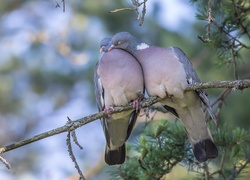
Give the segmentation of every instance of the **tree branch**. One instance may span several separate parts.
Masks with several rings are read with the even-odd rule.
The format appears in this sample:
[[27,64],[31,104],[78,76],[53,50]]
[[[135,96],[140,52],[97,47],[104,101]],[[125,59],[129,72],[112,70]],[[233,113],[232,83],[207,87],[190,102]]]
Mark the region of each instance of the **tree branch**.
[[237,89],[242,90],[246,88],[250,87],[250,79],[241,79],[243,80],[227,81],[211,81],[199,83],[196,83],[190,84],[186,90],[186,91],[202,89],[219,88],[232,88],[232,90],[236,90]]
[[[74,130],[84,125],[94,121],[101,118],[105,116],[106,115],[102,112],[98,112],[100,113],[93,114],[79,119],[74,121],[70,121],[65,124],[64,126],[45,132],[28,139],[17,142],[0,148],[0,154],[2,154],[9,151],[20,147],[37,141],[58,134],[65,132],[69,132]],[[190,84],[186,90],[186,91],[202,89],[215,88],[230,88],[233,90],[239,89],[240,90],[250,87],[250,79],[242,79],[244,80],[226,81],[214,81],[198,83]],[[143,100],[140,105],[140,108],[145,108],[163,100],[164,99],[162,99],[158,97],[150,97],[148,98]],[[115,107],[111,114],[117,113],[122,111],[129,110],[133,109],[133,105],[131,102],[128,106],[122,107]]]

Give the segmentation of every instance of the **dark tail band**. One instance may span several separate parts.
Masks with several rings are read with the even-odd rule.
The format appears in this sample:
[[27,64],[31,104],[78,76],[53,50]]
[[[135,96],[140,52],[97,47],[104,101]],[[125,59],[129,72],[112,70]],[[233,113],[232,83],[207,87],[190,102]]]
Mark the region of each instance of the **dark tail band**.
[[106,145],[105,156],[105,162],[109,165],[123,164],[125,161],[126,153],[125,148],[125,144],[116,150],[109,150],[109,149]]

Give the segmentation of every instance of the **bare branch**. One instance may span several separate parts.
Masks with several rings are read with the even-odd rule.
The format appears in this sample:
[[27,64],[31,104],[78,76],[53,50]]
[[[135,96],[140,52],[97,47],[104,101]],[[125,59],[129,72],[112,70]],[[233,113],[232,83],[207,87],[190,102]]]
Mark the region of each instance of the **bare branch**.
[[[77,138],[75,130],[73,130],[72,132],[71,130],[71,135],[73,139],[73,141],[80,149],[84,149],[83,148],[78,141]],[[68,117],[67,116],[68,122],[69,122],[73,121]]]
[[[55,8],[60,8],[60,5],[57,0],[55,0],[56,6],[55,4]],[[65,12],[65,0],[62,0],[63,8],[63,12]]]
[[223,90],[223,91],[216,99],[211,105],[212,107],[219,102],[224,101],[224,100],[231,91],[231,89],[230,88]]
[[60,6],[57,0],[55,0],[56,5],[55,8],[60,8]]
[[65,12],[65,0],[62,0],[63,6],[63,12]]
[[[234,75],[236,79],[240,79],[238,78],[237,65],[236,61],[235,56],[236,58],[235,52],[232,46],[231,51],[231,55],[232,53],[231,58],[232,56],[231,60],[233,65]],[[232,43],[235,44],[235,43],[236,42]]]
[[240,174],[246,167],[250,162],[250,160],[247,160],[243,163],[239,162],[239,163],[234,165],[234,169],[232,174],[230,178],[231,179],[236,179]]
[[141,21],[139,25],[142,26],[142,24],[143,24],[146,12],[146,4],[147,0],[145,0],[143,4],[142,16]]
[[0,162],[1,160],[3,164],[9,169],[11,169],[11,165],[2,157],[0,155]]
[[102,117],[103,117],[104,113],[102,112],[95,114],[79,119],[75,121],[72,121],[61,127],[45,132],[28,139],[15,143],[9,145],[4,147],[0,148],[0,154],[20,147],[37,141],[51,136],[65,132],[68,132],[76,129],[77,128],[89,123],[93,121]]
[[233,40],[238,43],[243,47],[247,49],[250,49],[250,46],[248,46],[240,41],[240,40],[235,37],[231,34],[230,33],[230,32],[226,30],[223,26],[221,26],[214,20],[211,22],[219,29],[227,35]]
[[225,98],[229,95],[232,90],[233,89],[227,88],[229,89],[224,89],[222,93],[217,97],[211,105],[211,107],[212,107],[218,103],[217,112],[216,110],[215,115],[216,119],[219,119],[220,111],[221,113],[222,106],[225,102],[224,103]]
[[69,131],[67,136],[66,143],[67,144],[68,150],[70,157],[74,164],[76,169],[77,169],[79,176],[80,174],[79,180],[85,180],[85,178],[77,162],[72,149],[70,136],[71,136]]
[[210,27],[212,20],[213,22],[212,11],[212,0],[209,0],[208,3],[208,15],[207,19],[208,23],[207,28],[207,41],[210,41]]
[[126,10],[133,11],[137,10],[134,8],[118,8],[120,9],[115,9],[110,11],[108,11],[112,13],[121,11]]
[[[9,151],[20,147],[34,142],[51,136],[65,132],[69,132],[74,130],[82,126],[101,118],[106,115],[102,112],[98,112],[100,113],[93,114],[74,121],[67,122],[64,126],[45,132],[28,139],[5,146],[0,148],[0,154],[2,154]],[[226,81],[214,81],[198,83],[190,84],[186,90],[186,91],[202,89],[215,88],[230,88],[233,90],[239,89],[240,90],[250,87],[250,79],[242,79],[244,80]],[[150,97],[148,98],[143,100],[140,105],[139,107],[141,108],[145,108],[163,100],[164,99],[162,99],[158,97]],[[119,112],[133,109],[133,105],[131,102],[128,106],[122,107],[116,107],[115,106],[114,111],[110,112],[110,114],[118,113]]]
[[[143,0],[143,2],[139,2],[139,0],[131,0],[133,5],[136,7],[132,8],[123,8],[115,9],[108,12],[114,13],[116,12],[128,10],[129,11],[135,11],[137,13],[137,17],[134,19],[137,20],[141,19],[141,21],[139,25],[141,26],[143,24],[146,12],[146,4],[147,0]],[[142,4],[143,6],[143,8],[141,13],[140,15],[139,8]]]

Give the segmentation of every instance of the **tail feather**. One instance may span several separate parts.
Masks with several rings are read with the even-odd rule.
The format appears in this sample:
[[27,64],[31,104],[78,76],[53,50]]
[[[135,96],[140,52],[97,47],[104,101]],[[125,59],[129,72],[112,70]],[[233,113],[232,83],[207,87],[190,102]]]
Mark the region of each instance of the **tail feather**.
[[205,140],[205,144],[206,154],[208,159],[216,158],[218,155],[218,151],[217,147],[214,143],[214,142],[209,139],[207,139]]
[[195,144],[194,143],[193,149],[194,155],[196,159],[200,162],[203,162],[207,160],[208,159],[216,158],[218,155],[218,150],[216,146],[212,140],[210,139],[206,139],[204,140],[199,142]]
[[105,162],[109,165],[123,164],[125,162],[126,154],[125,147],[125,143],[124,145],[115,150],[110,150],[108,146],[106,146],[105,153]]
[[213,112],[213,111],[209,103],[209,101],[206,94],[203,90],[196,90],[196,92],[201,100],[204,104],[205,105],[210,116],[215,123],[217,127],[217,119]]
[[215,144],[214,143],[212,136],[208,127],[206,123],[205,118],[200,99],[197,96],[194,92],[190,92],[185,94],[189,97],[185,97],[187,98],[181,101],[188,106],[185,107],[187,108],[182,108],[176,109],[176,111],[185,127],[186,130],[191,144],[192,144],[193,151],[196,158],[199,162],[203,162],[207,160],[208,159],[214,158],[218,156],[218,150]]

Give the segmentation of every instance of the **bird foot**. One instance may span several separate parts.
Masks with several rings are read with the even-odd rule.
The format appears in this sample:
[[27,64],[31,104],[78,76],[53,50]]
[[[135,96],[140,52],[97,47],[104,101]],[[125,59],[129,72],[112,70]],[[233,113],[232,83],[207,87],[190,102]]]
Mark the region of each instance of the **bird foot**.
[[140,100],[137,99],[133,100],[133,108],[137,109],[136,110],[136,113],[138,111],[139,107],[139,101]]
[[137,109],[136,110],[136,113],[139,109],[139,103],[144,97],[144,95],[140,92],[137,93],[138,97],[134,100],[133,101],[133,108]]
[[111,112],[114,111],[114,106],[110,105],[109,107],[105,107],[103,112],[109,117],[111,117]]

